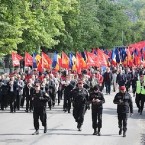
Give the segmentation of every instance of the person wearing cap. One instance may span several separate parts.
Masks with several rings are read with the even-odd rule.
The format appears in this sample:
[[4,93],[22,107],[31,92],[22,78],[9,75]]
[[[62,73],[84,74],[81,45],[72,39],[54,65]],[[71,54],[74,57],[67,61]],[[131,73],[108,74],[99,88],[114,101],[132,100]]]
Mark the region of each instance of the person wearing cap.
[[79,131],[81,131],[81,128],[84,121],[84,117],[86,110],[87,106],[89,110],[88,104],[89,100],[89,94],[87,90],[83,87],[84,83],[83,85],[83,81],[80,80],[80,82],[79,80],[76,88],[72,90],[70,94],[72,98],[73,108],[73,116],[75,120],[77,123],[78,132]]
[[127,125],[127,121],[129,110],[130,112],[131,117],[133,112],[133,107],[132,98],[130,94],[126,91],[126,87],[125,86],[121,86],[119,87],[119,91],[115,96],[113,102],[115,104],[117,104],[118,121],[119,131],[119,135],[121,135],[122,134],[122,130],[123,128],[123,137],[126,137]]
[[99,89],[99,85],[95,85],[97,86],[94,86],[93,91],[90,95],[90,100],[92,104],[92,126],[94,130],[94,131],[93,135],[97,135],[99,136],[101,135],[100,131],[102,127],[102,117],[103,103],[105,103],[105,101],[103,93],[99,91],[100,87]]
[[33,104],[33,113],[34,127],[36,131],[31,135],[38,135],[39,133],[39,117],[41,121],[42,122],[42,126],[44,126],[44,133],[48,132],[47,131],[47,121],[46,106],[46,102],[47,102],[49,98],[48,94],[41,91],[40,87],[40,83],[36,83],[35,86],[35,91],[34,91],[32,96]]

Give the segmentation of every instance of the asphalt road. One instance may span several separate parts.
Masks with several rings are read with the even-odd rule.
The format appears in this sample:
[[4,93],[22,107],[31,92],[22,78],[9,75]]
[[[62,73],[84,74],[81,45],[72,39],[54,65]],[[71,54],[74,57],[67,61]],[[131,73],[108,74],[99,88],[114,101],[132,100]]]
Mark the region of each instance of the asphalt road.
[[[116,111],[117,105],[113,104],[113,100],[115,93],[110,94],[112,95],[105,95],[106,104],[104,104],[103,119],[103,126],[101,132],[101,136],[96,136],[92,135],[93,132],[91,118],[91,110],[88,110],[85,115],[84,123],[81,132],[77,131],[77,125],[73,117],[71,112],[70,114],[62,112],[62,101],[60,106],[56,106],[50,111],[48,108],[47,113],[47,117],[48,131],[45,135],[43,132],[43,128],[40,121],[40,134],[35,136],[31,134],[35,131],[33,125],[33,113],[25,113],[24,110],[25,108],[15,113],[9,113],[9,107],[7,110],[3,111],[0,110],[0,145],[144,145],[145,127],[145,109],[142,116],[137,113],[137,109],[135,103],[134,104],[134,112],[133,116],[128,118],[128,126],[127,135],[125,138],[117,134],[119,130],[118,127],[117,115]],[[134,97],[133,100],[134,101]]]

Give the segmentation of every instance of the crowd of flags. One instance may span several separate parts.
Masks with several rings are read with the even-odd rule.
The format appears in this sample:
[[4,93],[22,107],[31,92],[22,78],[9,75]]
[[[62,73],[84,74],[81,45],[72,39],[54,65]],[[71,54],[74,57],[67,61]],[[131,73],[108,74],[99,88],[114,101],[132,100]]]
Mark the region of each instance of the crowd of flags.
[[142,64],[145,66],[145,41],[142,41],[137,43],[129,45],[128,47],[117,47],[112,50],[104,50],[97,48],[92,49],[91,51],[77,52],[76,54],[72,53],[66,54],[67,53],[63,52],[60,54],[56,52],[55,51],[52,58],[50,58],[46,53],[42,52],[41,54],[42,55],[33,53],[32,55],[27,52],[25,52],[25,56],[23,57],[15,52],[12,52],[12,62],[14,67],[20,65],[20,60],[24,59],[25,65],[25,66],[29,66],[33,68],[37,68],[38,71],[43,72],[44,69],[49,70],[53,69],[57,71],[63,68],[70,70],[70,69],[79,73],[83,70],[92,67],[105,67],[112,65],[117,66],[115,65],[121,64],[125,66],[133,67],[134,66],[138,66]]

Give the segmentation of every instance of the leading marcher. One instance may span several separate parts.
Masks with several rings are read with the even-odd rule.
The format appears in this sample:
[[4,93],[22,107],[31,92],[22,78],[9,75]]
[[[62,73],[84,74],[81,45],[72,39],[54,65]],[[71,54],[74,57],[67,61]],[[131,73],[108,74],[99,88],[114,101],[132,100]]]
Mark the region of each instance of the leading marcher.
[[48,132],[47,131],[47,121],[46,106],[46,102],[47,102],[49,98],[48,94],[45,93],[41,91],[40,87],[40,83],[36,83],[35,86],[35,90],[32,96],[34,110],[33,108],[33,112],[34,126],[34,127],[36,131],[31,135],[38,135],[39,133],[39,116],[42,123],[42,126],[44,126],[44,133]]
[[88,105],[89,99],[89,94],[87,90],[83,87],[84,83],[83,85],[83,81],[79,81],[78,84],[78,88],[77,86],[74,90],[73,89],[71,93],[73,105],[73,116],[75,120],[77,123],[78,132],[79,131],[81,131],[81,128],[84,121],[84,116]]
[[126,91],[126,87],[124,86],[120,86],[119,88],[119,92],[115,95],[114,101],[113,99],[114,104],[117,104],[118,121],[119,131],[119,135],[121,135],[122,134],[122,130],[123,128],[123,137],[126,137],[127,125],[127,121],[129,110],[132,116],[133,111],[133,107],[132,98],[130,94]]
[[93,90],[90,94],[90,100],[92,104],[92,126],[94,130],[94,131],[93,135],[97,135],[99,136],[101,135],[100,131],[102,127],[102,117],[103,107],[103,103],[105,103],[105,101],[103,93],[98,90],[100,89],[99,85],[95,85],[97,86],[94,86]]

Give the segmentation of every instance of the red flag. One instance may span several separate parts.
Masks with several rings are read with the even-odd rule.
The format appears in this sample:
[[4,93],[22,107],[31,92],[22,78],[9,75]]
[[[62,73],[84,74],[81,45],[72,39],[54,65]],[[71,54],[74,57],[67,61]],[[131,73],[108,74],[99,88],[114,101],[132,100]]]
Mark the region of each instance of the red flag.
[[87,52],[87,63],[88,67],[92,66],[96,66],[99,67],[100,66],[99,62],[99,58],[98,60],[97,55],[93,54],[94,53]]
[[69,67],[69,58],[63,51],[62,53],[61,66],[62,67],[68,69]]
[[76,69],[78,74],[81,74],[81,68],[82,70],[81,65],[80,59],[81,60],[79,53],[76,53]]
[[42,62],[42,58],[41,57],[40,61],[37,66],[37,70],[40,72],[43,72]]
[[23,58],[23,57],[14,52],[12,52],[12,60],[13,66],[19,66],[20,64],[20,60],[24,59]]
[[97,49],[97,54],[98,58],[100,61],[100,66],[108,66],[108,63],[107,63],[109,56],[104,53],[104,52],[99,49]]
[[26,52],[25,55],[25,66],[32,66],[33,64],[33,58],[30,54]]
[[42,52],[42,64],[41,62],[42,68],[50,69],[52,64],[52,60],[50,59],[48,55]]
[[82,69],[87,69],[87,64],[82,56],[77,52],[76,55],[76,68],[78,73],[80,74]]
[[141,64],[141,60],[140,56],[135,56],[134,58],[134,62],[136,66],[142,65]]
[[127,65],[131,67],[132,65],[133,67],[133,61],[131,53],[130,55],[130,50],[128,49],[126,50],[127,56]]

